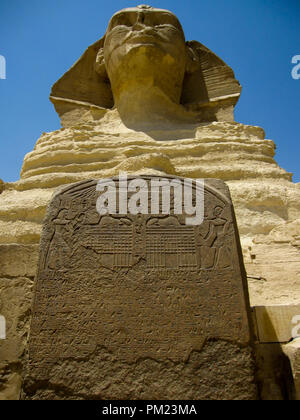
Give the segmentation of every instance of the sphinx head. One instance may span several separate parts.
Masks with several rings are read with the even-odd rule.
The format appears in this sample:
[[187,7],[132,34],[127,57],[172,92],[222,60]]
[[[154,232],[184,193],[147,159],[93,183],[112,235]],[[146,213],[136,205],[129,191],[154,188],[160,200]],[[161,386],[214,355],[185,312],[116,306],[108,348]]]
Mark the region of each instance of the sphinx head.
[[197,41],[186,42],[180,22],[174,14],[166,10],[153,8],[145,5],[124,9],[116,13],[110,19],[105,36],[89,47],[83,55],[75,64],[52,88],[51,99],[62,119],[67,114],[82,115],[81,110],[91,106],[109,109],[115,105],[124,123],[147,122],[152,126],[156,120],[159,124],[165,121],[184,121],[192,119],[196,121],[233,120],[233,108],[240,95],[241,88],[232,71],[224,62],[211,51]]
[[99,71],[105,66],[111,85],[115,103],[118,104],[121,96],[126,91],[141,89],[145,92],[156,89],[166,95],[172,102],[179,103],[181,95],[184,76],[186,69],[186,47],[184,34],[179,21],[175,15],[168,11],[145,6],[125,9],[118,12],[112,17],[108,25],[103,48],[99,52],[96,59]]

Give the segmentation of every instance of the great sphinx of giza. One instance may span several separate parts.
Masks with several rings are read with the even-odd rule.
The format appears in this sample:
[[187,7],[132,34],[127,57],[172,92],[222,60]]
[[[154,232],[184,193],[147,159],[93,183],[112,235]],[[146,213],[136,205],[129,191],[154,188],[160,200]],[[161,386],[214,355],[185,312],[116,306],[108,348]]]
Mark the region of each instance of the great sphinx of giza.
[[68,120],[70,114],[78,116],[88,109],[117,109],[123,122],[131,128],[160,128],[180,123],[194,123],[204,121],[233,121],[233,109],[240,95],[241,89],[230,67],[203,45],[196,41],[186,42],[183,30],[176,16],[168,11],[145,6],[120,10],[111,19],[104,37],[91,46],[66,74],[53,86],[50,97],[63,121]]
[[[265,139],[264,129],[234,122],[234,108],[240,96],[241,88],[231,68],[206,47],[196,41],[186,41],[179,20],[171,12],[144,6],[121,10],[113,16],[103,38],[91,45],[67,73],[53,86],[50,98],[61,119],[62,129],[41,135],[33,151],[25,156],[20,180],[14,183],[0,183],[0,287],[1,293],[0,312],[7,320],[7,339],[0,344],[0,375],[3,379],[0,398],[13,399],[19,396],[27,347],[26,337],[29,327],[33,280],[36,273],[40,235],[47,205],[57,187],[83,180],[113,177],[124,171],[129,174],[170,175],[193,178],[220,178],[228,184],[234,202],[247,272],[252,306],[300,304],[300,266],[299,249],[300,227],[300,185],[292,182],[292,175],[279,167],[274,159],[275,143]],[[280,394],[275,380],[273,390]]]

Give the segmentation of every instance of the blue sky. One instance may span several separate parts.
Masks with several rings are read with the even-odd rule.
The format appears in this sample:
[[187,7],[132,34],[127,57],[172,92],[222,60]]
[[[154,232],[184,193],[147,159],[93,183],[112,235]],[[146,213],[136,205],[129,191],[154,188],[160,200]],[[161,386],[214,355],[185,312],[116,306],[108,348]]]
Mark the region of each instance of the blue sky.
[[[152,0],[149,5],[172,10],[181,21],[187,40],[198,40],[212,50],[231,66],[243,87],[242,96],[236,108],[236,120],[245,124],[258,125],[266,130],[266,138],[274,140],[277,146],[276,159],[280,166],[294,174],[294,182],[300,182],[299,139],[300,80],[294,80],[291,76],[293,56],[300,55],[300,0]],[[113,13],[122,8],[142,3],[137,1],[101,0],[0,0],[0,55],[5,56],[7,64],[7,80],[0,80],[0,139],[1,143],[0,166],[0,178],[7,182],[18,180],[25,153],[31,151],[42,133],[60,128],[59,119],[48,99],[52,84],[75,62],[88,46],[104,35],[108,21]]]

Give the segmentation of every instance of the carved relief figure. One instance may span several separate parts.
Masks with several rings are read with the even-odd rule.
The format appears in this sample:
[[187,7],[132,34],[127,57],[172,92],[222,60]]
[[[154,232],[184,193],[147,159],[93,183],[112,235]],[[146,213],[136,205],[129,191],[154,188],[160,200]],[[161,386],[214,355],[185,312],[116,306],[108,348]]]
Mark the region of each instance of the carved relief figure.
[[232,262],[230,246],[226,244],[226,237],[229,234],[232,223],[222,216],[224,208],[218,205],[213,210],[213,215],[209,218],[206,214],[206,219],[202,225],[198,227],[197,232],[198,234],[197,239],[197,243],[200,248],[200,253],[201,267],[205,269],[231,267]]
[[[233,262],[231,253],[232,243],[232,221],[228,218],[226,206],[212,194],[207,193],[206,200],[207,206],[204,221],[200,226],[186,226],[184,215],[145,215],[139,214],[134,217],[130,215],[110,215],[100,216],[95,209],[96,195],[91,194],[92,187],[85,192],[85,198],[80,199],[79,190],[68,197],[68,193],[62,197],[59,205],[62,209],[52,214],[53,228],[48,234],[50,245],[47,260],[48,267],[53,270],[61,269],[63,259],[67,257],[68,267],[81,270],[87,270],[95,259],[99,267],[110,270],[136,267],[140,263],[144,265],[142,269],[155,270],[159,269],[176,270],[222,269],[231,267]],[[78,262],[81,257],[81,263]]]
[[69,227],[70,221],[66,218],[69,210],[63,209],[58,213],[56,218],[53,220],[54,228],[53,236],[49,248],[48,252],[47,265],[49,269],[58,270],[66,266],[66,262],[69,260],[70,248],[68,243],[70,238],[70,225]]

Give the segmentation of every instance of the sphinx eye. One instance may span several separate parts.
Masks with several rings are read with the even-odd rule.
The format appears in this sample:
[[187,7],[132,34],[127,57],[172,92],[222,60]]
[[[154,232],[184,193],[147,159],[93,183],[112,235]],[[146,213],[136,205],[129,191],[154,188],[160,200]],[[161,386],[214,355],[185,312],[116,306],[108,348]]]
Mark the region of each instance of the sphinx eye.
[[122,13],[124,14],[119,14],[112,18],[110,26],[110,29],[112,29],[117,26],[132,26],[132,24],[130,18],[127,13]]
[[180,27],[180,26],[176,19],[168,14],[161,14],[155,15],[153,16],[152,14],[148,16],[149,22],[146,22],[150,25],[148,26],[163,27],[169,27],[171,26],[177,29]]

